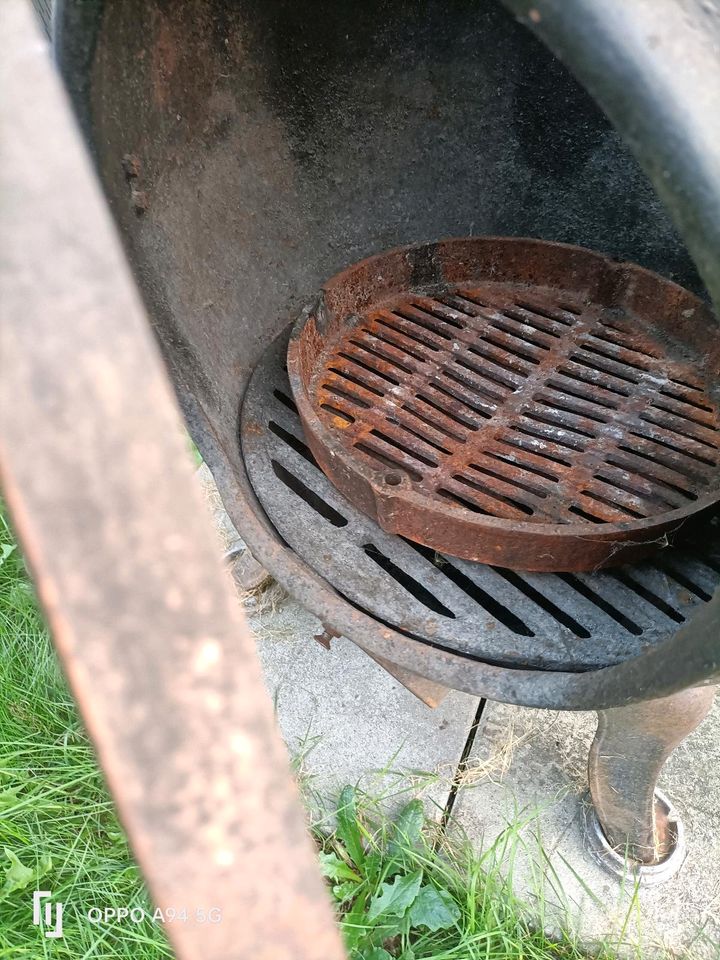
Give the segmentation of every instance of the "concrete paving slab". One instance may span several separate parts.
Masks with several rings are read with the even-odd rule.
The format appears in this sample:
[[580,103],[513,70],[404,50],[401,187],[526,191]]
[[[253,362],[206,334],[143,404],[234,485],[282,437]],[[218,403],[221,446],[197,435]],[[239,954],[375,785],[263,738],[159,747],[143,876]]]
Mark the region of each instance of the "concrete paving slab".
[[444,809],[454,775],[476,713],[477,699],[452,690],[438,707],[431,710],[350,641],[343,638],[333,640],[329,651],[312,638],[323,629],[318,621],[293,600],[286,598],[250,618],[269,691],[275,702],[280,728],[292,754],[300,759],[300,778],[318,816],[324,817],[343,786],[353,784],[385,800],[390,809],[418,795],[424,797],[428,814],[438,818]]
[[676,878],[659,887],[636,890],[631,882],[621,883],[595,864],[585,846],[584,832],[587,752],[595,730],[595,713],[556,713],[487,703],[452,814],[455,827],[464,830],[477,848],[488,850],[511,822],[527,821],[521,832],[513,868],[515,892],[531,905],[542,926],[553,931],[565,917],[586,946],[607,939],[622,945],[620,954],[645,958],[679,956],[694,960],[719,960],[720,950],[720,700],[706,721],[670,758],[659,784],[674,802],[687,828],[689,852],[685,865]]
[[[445,808],[452,781],[477,711],[478,699],[452,690],[436,709],[428,708],[357,646],[344,638],[334,639],[328,651],[313,638],[323,630],[321,623],[275,584],[240,596],[255,637],[268,689],[274,701],[280,729],[299,770],[299,777],[316,819],[326,819],[341,788],[350,783],[384,799],[389,810],[416,795],[424,797],[428,814],[439,818]],[[218,531],[221,548],[226,549],[240,539],[225,512],[209,470],[203,464],[196,472]]]

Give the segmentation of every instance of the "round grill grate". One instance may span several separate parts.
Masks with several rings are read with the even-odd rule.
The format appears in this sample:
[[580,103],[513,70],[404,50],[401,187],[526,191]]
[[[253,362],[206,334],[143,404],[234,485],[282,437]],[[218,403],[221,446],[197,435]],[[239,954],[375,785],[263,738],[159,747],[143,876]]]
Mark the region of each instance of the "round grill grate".
[[327,283],[320,307],[306,313],[295,327],[288,354],[291,384],[313,453],[327,475],[350,500],[378,521],[384,529],[459,557],[533,570],[586,570],[635,558],[668,541],[686,518],[717,501],[720,482],[720,416],[707,374],[717,371],[717,347],[700,353],[701,334],[709,338],[716,323],[694,296],[638,267],[617,264],[589,251],[536,241],[484,239],[397,251],[362,263]]

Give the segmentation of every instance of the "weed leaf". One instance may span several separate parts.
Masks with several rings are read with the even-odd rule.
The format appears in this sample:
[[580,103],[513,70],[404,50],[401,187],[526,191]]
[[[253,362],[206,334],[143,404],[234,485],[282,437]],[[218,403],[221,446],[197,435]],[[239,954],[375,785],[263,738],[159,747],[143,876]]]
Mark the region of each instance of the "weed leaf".
[[419,891],[411,907],[409,915],[410,927],[417,927],[423,926],[434,932],[446,929],[454,925],[460,918],[460,909],[448,891],[435,889],[432,885],[426,884]]
[[320,852],[319,858],[322,875],[327,878],[334,881],[349,880],[359,882],[361,878],[340,858],[334,852],[326,853]]
[[31,883],[45,872],[48,865],[43,862],[39,869],[32,869],[24,865],[12,850],[4,847],[4,852],[11,865],[5,869],[5,881],[0,891],[0,901],[13,892],[26,889]]
[[419,799],[414,799],[403,808],[397,818],[394,825],[394,838],[391,844],[390,852],[395,854],[400,848],[413,846],[419,839],[425,819],[423,805]]
[[393,956],[381,947],[372,947],[367,949],[356,955],[359,960],[393,960]]
[[370,904],[368,912],[368,919],[372,921],[383,914],[390,916],[403,917],[417,896],[422,879],[422,870],[418,870],[410,874],[403,876],[396,876],[391,883],[383,883],[379,892],[374,895]]
[[6,559],[13,554],[16,548],[15,545],[8,543],[0,543],[0,566],[2,566]]
[[356,895],[358,888],[357,882],[347,881],[340,884],[334,885],[332,888],[333,897],[338,904],[343,904],[350,900]]
[[19,788],[10,787],[0,792],[0,811],[8,810],[16,805],[19,801],[18,790]]
[[337,833],[343,842],[351,858],[357,866],[361,866],[365,857],[361,832],[358,824],[357,815],[355,789],[351,786],[346,786],[340,793],[337,810]]

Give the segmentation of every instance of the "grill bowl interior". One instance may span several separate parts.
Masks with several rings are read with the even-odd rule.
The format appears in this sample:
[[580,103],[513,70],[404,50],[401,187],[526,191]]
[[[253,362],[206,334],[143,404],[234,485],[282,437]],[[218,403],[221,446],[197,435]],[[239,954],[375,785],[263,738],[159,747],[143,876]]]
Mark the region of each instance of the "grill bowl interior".
[[290,383],[312,454],[335,486],[384,530],[456,557],[528,571],[587,571],[635,560],[670,543],[688,519],[718,503],[720,442],[717,377],[720,360],[713,316],[696,296],[646,270],[574,246],[514,238],[471,238],[399,249],[364,261],[334,277],[295,325],[287,354]]

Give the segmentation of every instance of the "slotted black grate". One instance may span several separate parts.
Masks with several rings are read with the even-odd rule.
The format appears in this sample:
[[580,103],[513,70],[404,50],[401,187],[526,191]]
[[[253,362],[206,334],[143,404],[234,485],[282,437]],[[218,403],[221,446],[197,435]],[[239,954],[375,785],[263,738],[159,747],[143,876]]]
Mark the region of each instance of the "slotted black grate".
[[521,573],[450,557],[386,532],[347,501],[320,471],[305,441],[284,368],[286,340],[282,338],[269,349],[254,374],[243,407],[243,424],[253,424],[242,432],[243,452],[253,486],[270,519],[288,544],[347,599],[379,619],[424,640],[471,656],[506,665],[576,670],[590,669],[623,660],[668,637],[720,585],[720,530],[714,527],[702,546],[669,549],[657,560],[593,574],[543,574]]

